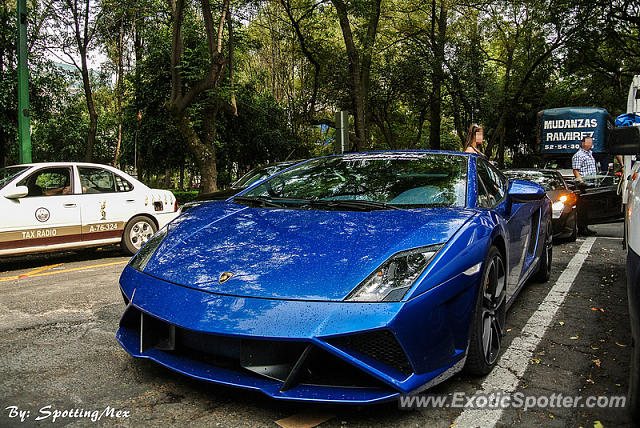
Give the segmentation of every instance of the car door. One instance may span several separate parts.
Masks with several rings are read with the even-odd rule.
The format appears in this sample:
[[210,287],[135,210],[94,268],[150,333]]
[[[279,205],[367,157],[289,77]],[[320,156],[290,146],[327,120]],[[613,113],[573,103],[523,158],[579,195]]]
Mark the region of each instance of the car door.
[[81,190],[80,198],[83,240],[88,241],[111,239],[119,239],[122,235],[127,220],[135,214],[135,199],[132,194],[133,187],[127,180],[107,169],[96,166],[77,166]]
[[487,196],[486,202],[479,199],[479,203],[483,203],[488,208],[495,209],[505,218],[508,232],[508,263],[507,298],[511,297],[516,290],[521,277],[531,262],[530,243],[532,224],[531,218],[534,211],[531,204],[514,204],[509,207],[506,196],[509,183],[505,176],[488,162],[482,159],[478,159],[477,166],[477,174],[480,188],[484,187],[484,192]]
[[584,215],[586,224],[599,224],[612,222],[623,219],[624,215],[622,204],[622,197],[618,193],[618,187],[619,179],[614,176],[611,175],[607,176],[597,176],[592,178],[588,177],[584,179],[584,183],[575,184],[579,195],[578,208],[580,215]]
[[0,250],[23,250],[44,245],[67,244],[81,241],[81,224],[80,209],[74,194],[74,172],[71,166],[39,167],[25,177],[16,182],[16,186],[26,186],[30,192],[22,198],[6,199],[4,205],[7,212],[3,212],[0,237]]

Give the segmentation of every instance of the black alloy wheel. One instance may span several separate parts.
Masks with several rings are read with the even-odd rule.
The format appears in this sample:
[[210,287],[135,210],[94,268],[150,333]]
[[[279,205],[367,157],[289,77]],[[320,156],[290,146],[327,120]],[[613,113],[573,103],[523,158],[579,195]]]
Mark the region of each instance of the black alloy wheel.
[[501,341],[504,331],[506,312],[506,270],[502,255],[496,247],[492,247],[484,264],[481,287],[478,297],[465,369],[469,374],[484,375],[490,372],[495,365],[499,356],[501,348]]
[[546,236],[543,242],[543,248],[539,263],[537,272],[535,273],[534,280],[545,283],[549,281],[551,274],[552,257],[553,255],[552,251],[553,247],[553,233],[550,224],[547,228]]

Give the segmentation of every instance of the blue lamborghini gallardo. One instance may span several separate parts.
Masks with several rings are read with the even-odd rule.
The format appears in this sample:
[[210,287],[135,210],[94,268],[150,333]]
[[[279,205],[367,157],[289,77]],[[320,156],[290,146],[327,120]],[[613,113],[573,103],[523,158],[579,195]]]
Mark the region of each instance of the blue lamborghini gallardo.
[[399,151],[339,155],[313,159],[287,169],[225,201],[213,201],[191,209],[154,235],[129,263],[119,280],[126,306],[116,337],[133,357],[146,358],[191,377],[220,384],[257,390],[277,399],[328,402],[371,403],[422,391],[463,370],[475,374],[487,374],[497,362],[505,326],[505,313],[523,285],[532,277],[543,282],[549,280],[552,255],[551,203],[540,184],[507,179],[492,164],[477,155],[455,152]]

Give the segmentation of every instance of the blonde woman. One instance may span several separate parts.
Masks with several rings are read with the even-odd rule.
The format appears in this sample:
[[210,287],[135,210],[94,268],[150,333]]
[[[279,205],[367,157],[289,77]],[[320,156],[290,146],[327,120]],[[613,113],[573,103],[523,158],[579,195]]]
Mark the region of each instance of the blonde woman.
[[471,125],[467,134],[466,140],[463,151],[467,153],[474,153],[482,156],[486,158],[486,155],[481,151],[482,147],[484,130],[483,126],[475,123]]

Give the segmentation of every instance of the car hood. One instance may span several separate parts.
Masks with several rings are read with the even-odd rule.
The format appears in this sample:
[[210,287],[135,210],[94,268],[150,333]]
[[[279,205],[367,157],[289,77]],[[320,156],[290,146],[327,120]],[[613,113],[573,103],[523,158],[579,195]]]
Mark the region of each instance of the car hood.
[[[252,297],[305,300],[342,300],[364,279],[394,253],[407,249],[446,242],[475,212],[461,208],[437,208],[406,210],[380,210],[367,212],[299,210],[251,208],[226,202],[218,202],[201,206],[188,211],[171,224],[168,235],[145,268],[145,273],[167,281],[213,293]],[[226,272],[234,274],[230,279],[222,283],[218,279]]]

